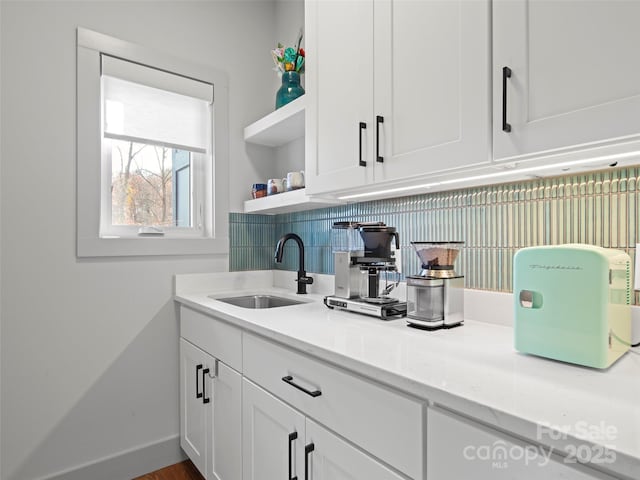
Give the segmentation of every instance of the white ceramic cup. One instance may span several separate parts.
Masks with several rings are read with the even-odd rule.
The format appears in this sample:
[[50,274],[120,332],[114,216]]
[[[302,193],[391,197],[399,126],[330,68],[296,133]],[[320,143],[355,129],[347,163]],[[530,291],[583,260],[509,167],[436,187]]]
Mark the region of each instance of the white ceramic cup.
[[273,195],[279,193],[285,192],[284,185],[287,179],[274,178],[276,179],[269,179],[267,183],[267,195]]
[[305,184],[304,171],[299,171],[295,172],[291,172],[287,173],[285,185],[286,190],[289,191],[302,188],[306,185]]

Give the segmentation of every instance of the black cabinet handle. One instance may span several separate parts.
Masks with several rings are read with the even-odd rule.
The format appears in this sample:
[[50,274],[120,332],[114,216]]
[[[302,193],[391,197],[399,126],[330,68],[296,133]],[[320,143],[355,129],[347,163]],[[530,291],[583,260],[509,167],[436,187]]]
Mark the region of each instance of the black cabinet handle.
[[203,393],[202,391],[203,401],[204,404],[208,404],[210,402],[210,398],[206,398],[206,375],[210,372],[210,368],[207,368],[202,371],[202,383],[203,383],[202,387]]
[[309,457],[311,453],[312,452],[313,452],[315,448],[313,443],[311,443],[305,446],[305,480],[309,480]]
[[381,116],[376,116],[376,161],[380,163],[384,163],[384,159],[382,155],[381,157],[379,153],[380,149],[379,147],[380,141],[380,124],[384,123],[384,118]]
[[505,132],[511,132],[511,125],[507,121],[507,79],[512,77],[512,72],[510,68],[505,66],[502,70],[503,84],[502,109],[502,130]]
[[297,432],[293,432],[289,434],[288,439],[289,440],[288,445],[288,466],[289,472],[288,476],[289,480],[297,480],[297,476],[292,476],[292,442],[296,440],[298,436]]
[[366,123],[364,122],[360,122],[359,125],[359,166],[366,167],[366,162],[363,158],[362,149],[362,133],[366,128]]
[[301,386],[296,384],[293,380],[293,376],[286,376],[282,378],[284,382],[302,391],[308,395],[315,398],[321,395],[321,391],[319,390],[312,391],[308,390]]
[[196,367],[196,398],[202,398],[203,394],[199,390],[199,372],[203,367],[203,365],[202,364],[198,364]]

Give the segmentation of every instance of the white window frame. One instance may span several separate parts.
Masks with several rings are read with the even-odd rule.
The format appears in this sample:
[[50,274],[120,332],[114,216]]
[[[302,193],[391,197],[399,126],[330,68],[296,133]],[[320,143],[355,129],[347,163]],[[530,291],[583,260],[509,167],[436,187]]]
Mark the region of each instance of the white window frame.
[[[229,249],[228,230],[229,167],[228,148],[228,79],[225,73],[211,67],[195,64],[90,30],[77,28],[77,150],[77,257],[157,255],[216,254],[227,254]],[[102,158],[105,153],[102,130],[101,53],[143,65],[192,78],[214,85],[214,102],[212,124],[212,162],[203,162],[210,167],[196,173],[203,181],[197,188],[204,189],[202,208],[194,206],[194,220],[200,223],[201,228],[189,229],[163,227],[164,236],[138,236],[138,227],[127,228],[112,236],[100,236],[101,216],[105,216],[104,199],[105,185],[111,185],[111,171],[105,168],[111,163]],[[193,162],[191,166],[202,165],[202,162]]]

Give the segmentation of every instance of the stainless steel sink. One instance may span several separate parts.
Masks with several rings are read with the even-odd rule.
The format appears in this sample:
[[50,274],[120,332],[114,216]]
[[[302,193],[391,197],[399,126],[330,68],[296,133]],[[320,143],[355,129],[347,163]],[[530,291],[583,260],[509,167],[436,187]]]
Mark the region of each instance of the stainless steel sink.
[[255,309],[273,308],[280,307],[289,306],[306,303],[302,301],[270,295],[251,295],[232,297],[216,298],[213,294],[210,298],[226,303],[244,308]]

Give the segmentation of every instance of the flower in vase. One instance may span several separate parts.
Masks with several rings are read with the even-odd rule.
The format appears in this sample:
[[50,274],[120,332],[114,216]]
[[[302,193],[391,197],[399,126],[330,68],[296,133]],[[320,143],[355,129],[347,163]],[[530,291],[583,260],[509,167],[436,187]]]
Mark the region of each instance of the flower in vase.
[[299,47],[302,39],[302,32],[300,32],[296,47],[286,47],[279,43],[275,49],[271,51],[272,56],[275,65],[274,70],[280,74],[284,72],[294,71],[301,74],[304,73],[305,53],[304,49]]

